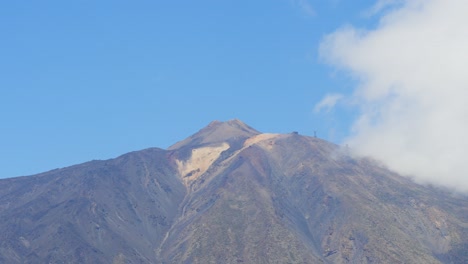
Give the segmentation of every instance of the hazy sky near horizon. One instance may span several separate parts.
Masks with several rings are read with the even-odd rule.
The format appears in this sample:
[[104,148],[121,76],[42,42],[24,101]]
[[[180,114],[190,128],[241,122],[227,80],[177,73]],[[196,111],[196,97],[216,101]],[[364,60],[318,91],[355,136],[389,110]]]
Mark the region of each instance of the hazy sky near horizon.
[[[450,76],[450,70],[459,65],[457,55],[467,55],[461,50],[443,61],[445,69],[440,75],[436,64],[447,51],[460,48],[468,34],[464,16],[467,6],[460,0],[381,0],[345,1],[341,0],[207,1],[89,1],[46,1],[7,1],[0,7],[0,73],[0,118],[1,122],[0,151],[0,178],[34,174],[91,160],[112,158],[127,152],[152,147],[164,148],[194,133],[213,120],[240,119],[260,131],[280,133],[294,131],[310,135],[317,131],[318,136],[336,143],[350,143],[363,155],[375,155],[394,166],[399,167],[403,161],[388,158],[406,152],[405,159],[427,154],[425,158],[417,159],[418,167],[406,166],[402,173],[417,174],[423,165],[437,161],[436,150],[450,156],[449,150],[454,148],[458,135],[445,147],[441,144],[434,150],[423,147],[435,137],[420,137],[437,124],[465,132],[465,107],[453,107],[439,115],[455,98],[467,98],[458,92],[468,83],[457,70]],[[456,158],[447,158],[438,166],[437,175],[428,175],[429,182],[443,182],[438,175],[451,172],[447,167],[461,168],[465,151],[461,149]],[[450,93],[445,103],[432,103],[431,99],[447,96],[439,87],[445,78],[452,78]],[[422,62],[429,66],[414,71],[415,78],[409,78],[407,72],[418,68]],[[450,186],[466,177],[459,175],[450,180]],[[432,47],[436,47],[438,57],[424,61],[434,53]],[[438,121],[448,116],[455,116],[447,123]],[[417,139],[409,149],[405,141]],[[432,38],[430,27],[435,26],[436,37]],[[426,98],[424,90],[429,83],[430,92]],[[382,151],[381,142],[388,142]]]

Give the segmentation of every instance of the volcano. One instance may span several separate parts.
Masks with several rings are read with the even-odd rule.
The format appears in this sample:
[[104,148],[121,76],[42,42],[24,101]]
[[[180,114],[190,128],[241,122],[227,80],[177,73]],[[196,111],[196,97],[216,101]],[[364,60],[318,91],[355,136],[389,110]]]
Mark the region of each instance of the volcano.
[[173,145],[167,149],[151,148],[125,154],[114,159],[89,162],[30,176],[4,179],[0,180],[0,263],[8,263],[468,263],[468,197],[431,186],[420,185],[391,171],[374,159],[354,156],[350,150],[318,138],[301,135],[296,132],[285,134],[261,133],[237,119],[224,122],[215,121],[188,138]]

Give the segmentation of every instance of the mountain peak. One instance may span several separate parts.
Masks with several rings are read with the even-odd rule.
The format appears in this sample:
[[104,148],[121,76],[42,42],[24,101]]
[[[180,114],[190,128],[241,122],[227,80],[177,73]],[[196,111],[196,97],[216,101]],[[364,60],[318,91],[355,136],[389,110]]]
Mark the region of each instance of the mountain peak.
[[246,124],[240,120],[238,119],[232,119],[225,122],[230,125],[241,125],[246,126]]
[[211,122],[205,127],[200,130],[196,133],[186,139],[179,142],[169,147],[168,149],[172,150],[180,148],[184,146],[197,146],[225,142],[242,139],[244,140],[253,136],[260,134],[260,132],[249,126],[240,120],[238,119],[233,119],[223,122],[216,120]]
[[225,125],[235,127],[247,127],[251,129],[253,129],[252,128],[239,119],[235,118],[236,119],[231,119],[227,121],[222,122],[224,121],[215,120],[211,121],[205,128],[212,127],[220,126],[221,125]]
[[468,201],[464,196],[456,197],[447,192],[417,184],[388,170],[370,159],[347,155],[333,144],[317,138],[299,135],[295,132],[286,134],[262,134],[239,120],[213,121],[192,136],[174,145],[170,151],[154,148],[132,152],[110,160],[89,162],[28,177],[0,179],[0,263],[38,263],[67,261],[73,263],[269,263],[468,263],[467,249],[468,245],[467,227]]

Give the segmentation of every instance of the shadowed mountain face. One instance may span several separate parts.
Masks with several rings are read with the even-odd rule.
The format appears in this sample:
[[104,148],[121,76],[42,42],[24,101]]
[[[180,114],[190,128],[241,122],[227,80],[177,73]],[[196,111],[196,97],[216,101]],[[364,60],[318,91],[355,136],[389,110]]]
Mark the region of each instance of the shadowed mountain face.
[[237,120],[213,122],[197,133],[165,150],[155,148],[129,153],[112,160],[90,162],[31,176],[0,180],[0,263],[468,263],[468,200],[466,196],[450,194],[438,189],[419,185],[388,170],[371,160],[349,156],[347,150],[322,140],[295,134],[263,134]]

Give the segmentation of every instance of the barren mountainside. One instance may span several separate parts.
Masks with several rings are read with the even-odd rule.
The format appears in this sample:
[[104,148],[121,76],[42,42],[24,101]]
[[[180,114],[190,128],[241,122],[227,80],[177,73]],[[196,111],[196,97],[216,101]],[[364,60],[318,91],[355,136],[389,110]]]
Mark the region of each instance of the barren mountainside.
[[385,168],[375,161],[350,155],[348,150],[323,140],[294,133],[286,134],[262,134],[237,119],[224,122],[214,121],[197,133],[167,149],[152,148],[129,153],[111,160],[95,161],[34,175],[0,180],[0,263],[300,263],[468,263],[468,198],[435,188],[419,185]]

